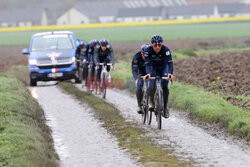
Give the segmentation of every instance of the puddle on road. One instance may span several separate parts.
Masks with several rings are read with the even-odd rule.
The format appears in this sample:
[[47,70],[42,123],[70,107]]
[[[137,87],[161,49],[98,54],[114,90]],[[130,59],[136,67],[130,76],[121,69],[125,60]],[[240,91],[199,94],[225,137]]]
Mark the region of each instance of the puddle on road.
[[71,96],[63,93],[60,89],[55,86],[50,86],[46,87],[42,86],[35,87],[29,88],[32,94],[38,101],[42,108],[44,109],[47,123],[52,129],[52,135],[54,140],[55,148],[61,160],[61,166],[68,167],[77,167],[86,166],[91,167],[102,166],[122,166],[126,167],[135,166],[141,166],[130,158],[127,153],[119,148],[118,143],[101,125],[93,116],[90,108],[86,105],[81,105]]
[[[165,147],[174,148],[174,154],[183,159],[192,161],[193,160],[199,164],[196,166],[218,166],[233,167],[237,166],[244,167],[250,167],[250,150],[248,149],[244,150],[240,147],[234,143],[229,143],[228,141],[219,139],[207,133],[206,131],[199,127],[193,126],[186,118],[181,115],[181,112],[176,112],[170,109],[170,118],[166,120],[163,120],[163,130],[157,130],[156,122],[153,116],[153,122],[151,126],[142,125],[142,127],[149,131],[148,135],[152,137],[155,141]],[[107,97],[106,101],[114,105],[121,111],[123,116],[129,121],[134,122],[139,122],[141,125],[141,120],[140,116],[136,112],[137,105],[136,98],[126,92],[122,91],[107,90]],[[81,89],[80,85],[76,86]]]

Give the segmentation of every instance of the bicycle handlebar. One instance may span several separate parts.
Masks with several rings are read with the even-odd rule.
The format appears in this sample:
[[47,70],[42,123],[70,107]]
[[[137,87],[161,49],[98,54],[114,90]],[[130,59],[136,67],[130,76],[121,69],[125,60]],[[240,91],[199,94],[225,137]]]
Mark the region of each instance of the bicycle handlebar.
[[150,79],[164,79],[168,80],[170,78],[168,77],[150,77]]
[[105,65],[106,64],[107,66],[111,66],[112,64],[113,63],[98,63],[98,65]]

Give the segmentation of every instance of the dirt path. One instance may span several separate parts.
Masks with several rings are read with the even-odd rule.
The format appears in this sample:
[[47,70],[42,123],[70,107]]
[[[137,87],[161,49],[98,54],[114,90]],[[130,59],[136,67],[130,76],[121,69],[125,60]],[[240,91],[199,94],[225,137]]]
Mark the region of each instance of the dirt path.
[[32,94],[38,101],[44,110],[48,124],[51,128],[56,150],[60,157],[62,166],[68,167],[89,166],[87,167],[106,166],[122,166],[127,167],[138,166],[135,161],[131,160],[127,154],[119,148],[116,139],[111,136],[93,116],[91,109],[86,105],[81,105],[71,96],[64,93],[56,86],[50,82],[48,82],[36,87],[29,88]]
[[[157,130],[156,122],[153,116],[153,125],[149,126],[141,126],[148,130],[148,135],[154,138],[156,142],[157,142],[167,148],[174,148],[174,153],[181,158],[189,160],[193,160],[199,163],[198,166],[221,166],[230,167],[228,166],[236,167],[234,166],[248,167],[250,163],[250,149],[246,147],[244,151],[244,149],[233,142],[228,140],[220,139],[211,135],[201,128],[193,125],[183,114],[184,113],[172,110],[170,112],[171,116],[168,120],[163,120],[163,130]],[[106,101],[114,105],[121,111],[123,116],[129,121],[141,123],[141,119],[139,115],[135,112],[137,104],[135,97],[123,91],[107,90],[107,97]],[[78,89],[82,86],[77,85]]]

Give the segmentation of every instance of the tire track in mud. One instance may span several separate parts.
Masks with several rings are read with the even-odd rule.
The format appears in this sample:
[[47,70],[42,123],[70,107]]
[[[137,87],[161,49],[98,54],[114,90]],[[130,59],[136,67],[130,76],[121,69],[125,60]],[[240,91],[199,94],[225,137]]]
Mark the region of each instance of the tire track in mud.
[[139,166],[136,162],[131,159],[125,152],[119,148],[118,143],[102,126],[100,122],[95,119],[90,108],[89,108],[87,104],[80,104],[71,96],[64,93],[56,86],[50,82],[36,87],[29,88],[32,94],[37,100],[45,112],[47,123],[52,128],[52,135],[54,140],[55,148],[59,155],[61,160],[61,166],[65,167],[70,166],[78,167],[83,166],[93,167],[100,166],[122,166],[126,167]]
[[[248,167],[250,164],[250,151],[249,147],[244,149],[232,141],[223,140],[215,137],[210,134],[203,129],[199,127],[192,125],[186,117],[182,115],[184,113],[182,112],[175,111],[171,109],[170,112],[170,117],[168,120],[163,119],[163,130],[157,130],[156,121],[153,115],[153,121],[151,126],[142,125],[142,128],[144,128],[148,131],[148,135],[153,138],[156,142],[166,148],[170,149],[174,149],[174,152],[177,156],[186,160],[193,160],[198,163],[197,166],[215,166],[236,167],[234,166]],[[141,117],[137,114],[136,110],[137,106],[136,98],[128,93],[124,91],[112,90],[108,89],[107,94],[106,101],[111,104],[112,104],[120,110],[124,118],[126,118],[128,121],[141,123]],[[81,90],[81,85],[75,85]]]

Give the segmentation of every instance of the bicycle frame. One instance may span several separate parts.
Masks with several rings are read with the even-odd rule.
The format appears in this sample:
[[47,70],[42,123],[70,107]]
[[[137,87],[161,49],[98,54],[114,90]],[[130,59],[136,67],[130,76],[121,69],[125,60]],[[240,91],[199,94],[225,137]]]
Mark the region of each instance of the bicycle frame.
[[155,103],[156,107],[156,118],[158,126],[158,129],[161,129],[162,119],[162,112],[164,111],[163,96],[163,92],[161,84],[163,79],[167,79],[167,80],[170,78],[166,77],[162,77],[156,76],[158,77],[152,77],[149,79],[155,79],[156,81],[156,90],[154,98]]
[[101,65],[102,67],[100,77],[100,82],[101,80],[100,85],[100,86],[102,93],[102,98],[105,98],[106,96],[107,79],[109,72],[107,70],[107,66],[111,66],[113,64],[111,63],[100,63],[97,65]]

